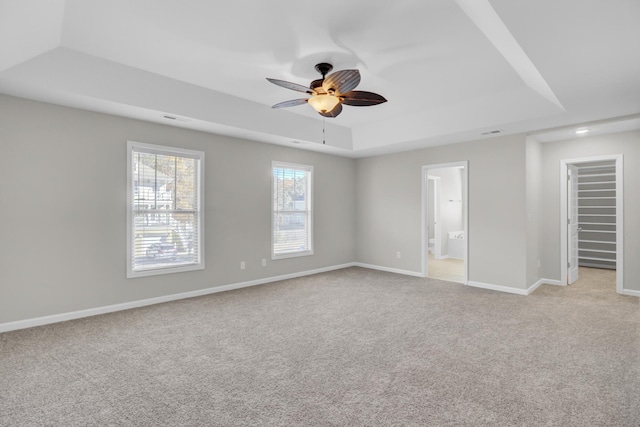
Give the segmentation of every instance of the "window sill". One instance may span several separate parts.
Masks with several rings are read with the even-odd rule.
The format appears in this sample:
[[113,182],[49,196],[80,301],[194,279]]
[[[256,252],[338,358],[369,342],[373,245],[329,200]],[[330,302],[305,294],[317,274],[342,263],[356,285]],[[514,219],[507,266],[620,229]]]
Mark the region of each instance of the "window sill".
[[204,270],[204,262],[199,264],[180,265],[174,266],[170,266],[163,268],[144,269],[133,271],[129,269],[127,273],[127,279],[151,276],[168,274],[177,273],[200,270]]
[[277,260],[291,258],[302,257],[307,256],[311,256],[315,253],[311,250],[307,251],[294,252],[281,254],[272,254],[271,260]]

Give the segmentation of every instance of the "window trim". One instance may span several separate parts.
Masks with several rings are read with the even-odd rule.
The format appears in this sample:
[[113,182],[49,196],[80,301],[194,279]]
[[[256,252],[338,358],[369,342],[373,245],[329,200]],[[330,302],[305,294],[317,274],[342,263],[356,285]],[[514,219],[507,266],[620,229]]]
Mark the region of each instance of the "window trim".
[[[308,256],[314,255],[314,202],[313,197],[314,189],[313,185],[314,179],[314,167],[310,165],[305,165],[279,161],[272,161],[270,172],[271,186],[270,208],[271,212],[271,260],[275,260]],[[291,252],[280,254],[275,254],[275,217],[274,198],[275,187],[274,168],[292,169],[306,172],[308,175],[307,194],[308,198],[308,214],[309,234],[308,239],[309,245],[309,249],[301,251]]]
[[[205,152],[177,147],[166,146],[132,141],[127,141],[127,164],[126,195],[127,199],[126,204],[127,209],[126,240],[127,247],[126,256],[127,278],[133,278],[200,270],[205,269],[204,232],[204,186]],[[133,198],[134,194],[133,181],[133,151],[142,151],[149,154],[170,155],[197,159],[199,163],[196,179],[198,201],[197,212],[198,247],[198,262],[192,264],[154,268],[134,271],[133,266]]]

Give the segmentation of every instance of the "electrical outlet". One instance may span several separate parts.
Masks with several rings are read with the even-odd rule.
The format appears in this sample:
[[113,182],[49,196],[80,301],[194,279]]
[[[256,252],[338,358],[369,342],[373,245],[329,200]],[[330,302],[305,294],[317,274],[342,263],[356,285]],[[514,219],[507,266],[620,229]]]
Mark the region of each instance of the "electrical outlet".
[[246,268],[246,264],[245,261],[241,261],[240,264],[240,269],[243,270]]
[[397,259],[400,259],[401,257],[401,252],[399,251],[398,250],[396,255]]
[[262,267],[266,267],[267,263],[267,260],[263,258],[262,261]]

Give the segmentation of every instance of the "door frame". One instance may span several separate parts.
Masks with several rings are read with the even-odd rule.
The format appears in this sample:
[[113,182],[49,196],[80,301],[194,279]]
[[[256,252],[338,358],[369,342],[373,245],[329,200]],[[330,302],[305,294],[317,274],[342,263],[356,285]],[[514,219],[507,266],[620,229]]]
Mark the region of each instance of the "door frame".
[[[427,186],[429,180],[433,180],[433,198],[428,193],[428,188],[427,191],[427,197],[430,197],[427,201],[427,209],[429,200],[433,200],[434,224],[434,259],[442,259],[442,243],[441,238],[440,213],[440,204],[438,200],[440,189],[440,177],[427,175]],[[430,219],[427,214],[426,220],[428,225],[430,220]],[[427,243],[428,241],[428,230],[427,228]]]
[[462,167],[463,171],[463,192],[462,196],[463,202],[463,224],[465,236],[463,254],[464,252],[464,279],[463,284],[468,285],[469,275],[469,214],[468,216],[469,208],[468,198],[469,192],[469,161],[461,161],[446,163],[423,165],[421,177],[422,195],[422,220],[421,225],[422,240],[421,277],[428,277],[428,180],[429,170],[452,167]]
[[567,163],[567,242],[568,246],[567,251],[567,285],[574,283],[579,277],[579,234],[580,230],[579,223],[579,216],[578,193],[579,188],[578,167],[575,163]]
[[568,282],[568,239],[567,235],[568,231],[567,223],[568,213],[567,205],[568,201],[567,181],[568,169],[568,164],[577,164],[598,161],[615,160],[616,186],[616,292],[620,294],[624,294],[624,272],[623,268],[624,262],[623,201],[623,154],[608,155],[560,160],[560,229],[560,263],[561,271],[560,282],[562,286],[567,286]]

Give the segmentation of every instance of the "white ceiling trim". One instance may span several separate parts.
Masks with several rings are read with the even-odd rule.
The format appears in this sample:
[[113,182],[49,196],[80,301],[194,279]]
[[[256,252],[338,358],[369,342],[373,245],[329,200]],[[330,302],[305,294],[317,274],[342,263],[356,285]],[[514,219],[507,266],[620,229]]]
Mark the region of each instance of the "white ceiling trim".
[[502,55],[529,87],[564,111],[565,109],[540,73],[487,0],[456,0],[456,2]]

